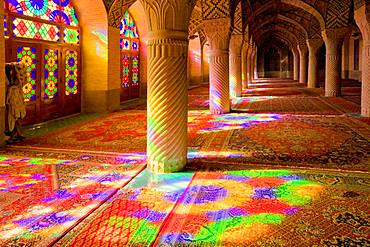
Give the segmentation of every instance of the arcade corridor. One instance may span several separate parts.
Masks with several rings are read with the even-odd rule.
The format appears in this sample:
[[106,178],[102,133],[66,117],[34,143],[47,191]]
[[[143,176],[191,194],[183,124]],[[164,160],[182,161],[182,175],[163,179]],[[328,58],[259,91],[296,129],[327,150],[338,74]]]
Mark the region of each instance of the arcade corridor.
[[0,198],[0,230],[1,246],[45,246],[51,244],[59,246],[168,246],[346,246],[345,243],[367,246],[369,234],[368,218],[369,190],[368,183],[370,123],[369,118],[359,118],[359,84],[348,80],[343,90],[344,97],[339,99],[322,97],[323,89],[307,89],[291,80],[255,80],[233,104],[231,113],[218,116],[210,114],[208,108],[208,84],[189,90],[188,165],[183,172],[168,174],[155,174],[145,169],[146,129],[145,121],[146,111],[145,101],[140,100],[124,105],[120,111],[108,114],[86,114],[50,123],[28,132],[33,134],[26,142],[12,145],[1,151]]
[[0,94],[0,247],[91,246],[241,247],[250,246],[273,247],[370,246],[370,1],[360,0],[0,0],[0,69]]

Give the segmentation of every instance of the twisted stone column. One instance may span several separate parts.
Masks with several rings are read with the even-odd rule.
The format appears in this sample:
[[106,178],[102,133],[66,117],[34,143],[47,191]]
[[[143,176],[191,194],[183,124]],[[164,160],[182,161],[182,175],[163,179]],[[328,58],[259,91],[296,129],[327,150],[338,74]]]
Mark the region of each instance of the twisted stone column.
[[222,114],[230,112],[230,101],[229,78],[229,53],[230,31],[230,18],[221,18],[219,19],[203,20],[205,34],[206,32],[207,39],[210,45],[210,110],[212,114]]
[[370,43],[369,41],[363,45],[363,51],[362,78],[362,89],[361,108],[361,114],[366,117],[370,117]]
[[150,36],[148,43],[148,77],[147,110],[147,164],[149,169],[155,172],[175,172],[183,169],[187,161],[187,80],[188,22],[193,6],[191,2],[176,0],[141,0],[145,11],[148,17],[151,21],[149,22]]
[[258,78],[264,78],[265,76],[264,65],[265,67],[264,56],[265,51],[262,47],[262,49],[258,51],[257,58],[257,64]]
[[369,6],[364,5],[355,10],[355,19],[358,26],[361,31],[364,41],[362,55],[362,85],[361,106],[361,114],[366,117],[370,117],[370,24],[368,20],[369,13],[368,12]]
[[308,50],[306,45],[304,44],[300,44],[299,46],[298,44],[298,49],[300,57],[300,69],[299,78],[299,82],[305,84],[307,83],[308,63],[307,58]]
[[254,51],[253,64],[253,72],[254,74],[252,79],[257,79],[258,77],[257,65],[258,55],[257,56],[258,52],[257,46],[256,46]]
[[247,89],[247,59],[248,49],[249,45],[248,45],[247,41],[244,41],[242,48],[242,67],[242,90],[243,90]]
[[241,34],[239,35],[232,35],[230,41],[230,48],[229,46],[230,57],[229,61],[230,67],[230,79],[229,77],[230,83],[230,96],[233,98],[237,97],[241,97],[242,93],[242,80],[241,73],[242,75],[241,66],[241,53],[243,40],[243,36]]
[[254,75],[252,74],[254,74],[255,60],[256,49],[255,45],[252,45],[252,48],[250,58],[250,69],[249,74],[248,83],[252,83]]
[[319,85],[319,75],[318,60],[318,56],[319,50],[321,47],[323,43],[323,39],[309,39],[307,40],[307,44],[309,51],[309,56],[308,77],[308,88],[317,88]]
[[294,62],[293,67],[294,72],[293,78],[295,81],[299,81],[299,54],[298,50],[294,49],[293,50],[293,64]]
[[322,35],[325,42],[326,48],[326,63],[325,86],[325,97],[335,97],[341,95],[341,79],[342,51],[342,47],[346,32],[347,32],[347,28],[345,29],[328,29],[323,31]]
[[250,44],[249,47],[247,54],[247,77],[246,82],[247,80],[246,88],[248,88],[248,86],[251,82],[252,66],[252,50],[253,48]]

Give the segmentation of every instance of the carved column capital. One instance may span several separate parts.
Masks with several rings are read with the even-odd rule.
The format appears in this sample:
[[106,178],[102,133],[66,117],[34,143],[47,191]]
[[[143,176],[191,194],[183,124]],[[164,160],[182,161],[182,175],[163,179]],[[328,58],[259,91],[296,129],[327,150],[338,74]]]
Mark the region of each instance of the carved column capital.
[[321,39],[307,39],[307,45],[311,56],[311,52],[312,52],[316,53],[321,47],[323,43],[323,40]]
[[182,31],[187,33],[188,31],[189,20],[194,6],[195,4],[195,0],[139,0],[142,4],[148,19],[149,30],[153,32],[161,30],[175,30]]
[[232,34],[234,35],[231,35],[230,43],[229,47],[230,55],[233,56],[241,56],[242,45],[243,43],[243,37],[242,35],[238,35]]
[[298,45],[297,44],[297,48],[301,56],[306,55],[308,52],[308,48],[306,44],[304,43],[302,43]]
[[213,51],[227,51],[229,50],[229,46],[231,33],[231,22],[230,18],[218,18],[220,19],[215,19],[203,20],[203,30],[204,30],[207,37],[208,42],[210,46],[210,50]]
[[358,9],[355,10],[354,17],[355,21],[361,32],[363,38],[365,42],[370,41],[370,27],[369,22],[370,22],[368,17],[370,14],[367,9],[365,4]]
[[342,45],[345,38],[349,31],[349,28],[345,27],[347,28],[329,29],[325,29],[322,33],[323,40],[325,41],[326,49],[329,50],[337,50],[342,49]]

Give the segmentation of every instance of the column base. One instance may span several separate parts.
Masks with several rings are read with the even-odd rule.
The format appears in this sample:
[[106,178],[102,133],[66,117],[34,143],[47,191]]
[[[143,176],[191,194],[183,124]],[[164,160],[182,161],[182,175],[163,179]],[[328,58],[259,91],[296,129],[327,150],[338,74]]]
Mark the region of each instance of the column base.
[[317,84],[313,85],[309,83],[307,86],[307,88],[313,89],[316,88],[320,88],[316,85]]
[[179,160],[165,161],[159,160],[152,158],[153,159],[148,158],[147,165],[149,170],[150,170],[155,173],[170,173],[182,171],[186,165],[187,161],[187,158],[186,158]]
[[231,109],[230,108],[228,109],[223,109],[225,110],[217,109],[210,109],[210,113],[212,114],[219,115],[230,113]]
[[233,93],[235,94],[231,93],[230,96],[232,98],[237,98],[242,96],[242,94],[240,93]]
[[325,97],[337,97],[341,96],[341,92],[335,91],[326,91],[325,93]]
[[370,117],[370,107],[362,107],[361,110],[361,115],[364,117]]

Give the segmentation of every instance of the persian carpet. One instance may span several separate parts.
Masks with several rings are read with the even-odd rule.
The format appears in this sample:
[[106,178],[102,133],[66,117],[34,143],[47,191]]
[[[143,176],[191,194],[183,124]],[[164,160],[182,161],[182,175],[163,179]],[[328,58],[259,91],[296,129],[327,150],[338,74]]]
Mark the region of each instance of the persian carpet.
[[[298,117],[274,114],[253,114],[249,115],[227,114],[216,119],[207,119],[211,116],[201,116],[193,121],[194,126],[204,126],[193,130],[198,134],[191,140],[190,147],[197,162],[216,162],[272,164],[283,166],[317,167],[335,169],[368,171],[370,162],[370,125],[349,117]],[[209,158],[206,153],[214,153],[229,154],[229,156],[218,158],[216,154]]]
[[369,244],[369,212],[368,203],[369,191],[368,186],[370,182],[367,175],[352,173],[340,173],[320,171],[269,169],[253,169],[248,171],[246,167],[221,165],[214,167],[210,166],[204,171],[163,175],[154,175],[147,172],[135,179],[105,204],[63,237],[55,246],[148,246],[152,244],[158,246],[305,246],[345,243]]
[[304,91],[300,90],[297,88],[283,88],[285,89],[277,88],[256,88],[254,89],[247,89],[247,90],[243,92],[243,97],[258,96],[296,96],[294,97],[301,96],[299,97],[305,96]]
[[191,89],[188,91],[188,95],[209,95],[209,86],[207,85],[202,85],[202,86]]
[[346,99],[348,98],[334,97],[330,97],[326,98],[322,98],[322,100],[326,102],[336,109],[345,113],[361,113],[361,105],[349,100]]
[[145,160],[140,159],[136,161],[113,164],[86,162],[71,160],[48,159],[44,158],[13,157],[0,155],[0,246],[46,246],[54,242],[64,233],[69,230],[102,204],[143,170],[146,164]]
[[310,115],[339,115],[343,114],[342,112],[324,101],[323,99],[316,97],[284,97],[264,96],[259,97],[251,97],[239,98],[234,101],[232,105],[232,109],[239,112],[262,113],[272,113],[287,114]]
[[[164,221],[170,214],[177,201],[191,181],[193,173],[155,174],[145,171],[135,179],[100,208],[60,240],[55,246],[148,246],[153,243]],[[164,199],[170,197],[167,201]]]
[[126,111],[117,112],[105,115],[90,121],[65,127],[40,137],[32,138],[17,145],[25,147],[36,147],[53,148],[79,150],[90,151],[107,151],[124,153],[127,152],[142,152],[146,150],[146,112],[142,111],[124,110]]

